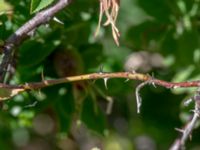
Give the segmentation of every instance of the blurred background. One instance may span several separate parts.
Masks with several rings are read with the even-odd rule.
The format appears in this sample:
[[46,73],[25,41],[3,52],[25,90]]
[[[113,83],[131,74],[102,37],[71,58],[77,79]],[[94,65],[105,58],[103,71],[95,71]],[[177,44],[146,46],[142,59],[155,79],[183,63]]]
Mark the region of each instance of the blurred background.
[[[40,26],[33,35],[16,49],[15,61],[13,63],[13,74],[8,80],[10,84],[21,84],[27,82],[41,81],[43,74],[45,79],[52,79],[69,76],[102,71],[108,72],[133,71],[151,75],[159,79],[176,82],[194,80],[199,80],[200,76],[200,17],[199,0],[121,0],[120,9],[116,25],[119,29],[121,34],[119,47],[115,45],[110,27],[101,27],[98,37],[94,39],[94,33],[97,27],[99,11],[99,0],[78,0],[72,2],[69,6],[55,16],[65,24],[60,24],[52,20],[46,25]],[[142,104],[141,113],[137,114],[135,98],[135,89],[140,81],[126,81],[122,79],[109,79],[108,84],[108,89],[105,88],[103,80],[88,81],[63,84],[21,94],[16,96],[10,100],[1,103],[0,120],[0,149],[9,150],[17,149],[24,150],[147,150],[159,150],[168,149],[173,142],[180,134],[174,128],[181,128],[192,116],[193,102],[187,106],[183,104],[196,92],[195,88],[169,90],[162,87],[149,85],[141,89]],[[33,16],[30,12],[31,0],[0,0],[0,45],[17,29]],[[196,128],[193,133],[192,140],[187,143],[187,149],[199,150],[200,128]]]

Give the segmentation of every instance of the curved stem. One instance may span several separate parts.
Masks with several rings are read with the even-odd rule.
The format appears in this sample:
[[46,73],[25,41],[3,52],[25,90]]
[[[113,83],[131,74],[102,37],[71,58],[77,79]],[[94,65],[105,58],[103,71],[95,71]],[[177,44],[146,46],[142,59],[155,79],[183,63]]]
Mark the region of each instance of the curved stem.
[[5,89],[9,90],[10,94],[9,96],[5,97],[4,97],[0,95],[0,100],[8,99],[9,98],[21,92],[29,90],[34,90],[43,88],[54,85],[71,82],[81,81],[86,80],[103,79],[108,78],[106,79],[115,78],[123,78],[133,80],[148,81],[149,84],[157,85],[162,86],[166,88],[174,88],[195,87],[199,87],[200,83],[199,79],[198,81],[178,82],[178,83],[163,81],[164,80],[155,79],[148,75],[144,74],[128,72],[121,72],[109,73],[105,73],[99,72],[101,73],[95,73],[80,75],[67,77],[58,79],[46,80],[42,80],[41,82],[37,82],[27,83],[20,85],[12,85],[1,83],[0,84],[0,89]]

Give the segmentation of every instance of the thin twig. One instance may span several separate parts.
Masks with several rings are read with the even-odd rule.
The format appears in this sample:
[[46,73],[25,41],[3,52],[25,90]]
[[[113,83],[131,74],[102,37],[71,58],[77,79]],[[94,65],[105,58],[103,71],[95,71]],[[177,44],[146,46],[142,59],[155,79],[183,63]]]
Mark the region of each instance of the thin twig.
[[149,83],[149,81],[148,80],[140,84],[136,87],[135,93],[136,97],[137,109],[137,113],[140,113],[140,108],[142,104],[142,99],[140,95],[140,91],[143,87]]
[[184,150],[185,148],[186,140],[187,142],[188,138],[191,138],[193,129],[195,128],[196,123],[199,119],[200,112],[199,107],[199,102],[200,100],[198,99],[194,99],[195,101],[195,108],[193,112],[194,112],[192,119],[188,122],[187,123],[184,128],[179,131],[183,134],[182,135],[180,138],[176,139],[172,146],[171,146],[170,150]]
[[[101,72],[99,73],[95,73],[80,75],[50,80],[44,80],[44,78],[41,82],[27,83],[20,85],[12,85],[0,83],[0,91],[4,91],[0,93],[0,100],[5,100],[10,98],[22,92],[31,90],[35,90],[58,84],[87,80],[101,79],[110,78],[108,79],[115,78],[123,78],[131,80],[138,80],[143,81],[136,89],[137,109],[139,113],[141,102],[141,100],[139,95],[140,89],[144,86],[149,83],[155,85],[163,86],[163,87],[171,89],[174,88],[182,88],[199,87],[200,85],[200,80],[195,81],[181,82],[176,83],[174,82],[168,82],[166,81],[153,78],[151,76],[143,74],[132,72],[125,72],[105,73]],[[200,93],[199,91],[199,95],[194,96],[194,99],[196,103],[194,113],[192,120],[188,123],[184,129],[180,129],[183,134],[181,138],[176,139],[170,150],[182,150],[184,147],[186,141],[190,136],[197,120],[198,120],[199,115],[200,97]]]
[[200,83],[200,81],[181,82],[177,83],[169,82],[161,80],[155,79],[148,75],[138,73],[124,72],[108,73],[104,73],[100,72],[102,73],[95,73],[80,75],[62,78],[58,79],[48,80],[43,80],[40,82],[27,83],[20,85],[12,85],[1,83],[0,84],[0,90],[7,90],[6,92],[9,94],[5,95],[0,95],[0,100],[4,100],[16,95],[21,92],[31,90],[35,90],[58,84],[66,83],[71,82],[87,80],[101,79],[110,78],[123,78],[133,80],[147,81],[153,84],[165,87],[166,88],[174,88],[195,87],[199,87]]
[[52,19],[55,14],[64,8],[69,4],[71,0],[59,0],[56,4],[36,14],[33,18],[28,21],[16,31],[6,40],[4,45],[3,48],[3,58],[1,63],[0,64],[0,82],[3,82],[5,77],[5,75],[8,70],[8,68],[11,63],[15,52],[14,48],[24,41],[28,35],[30,33],[40,26],[40,25],[45,24],[50,20]]

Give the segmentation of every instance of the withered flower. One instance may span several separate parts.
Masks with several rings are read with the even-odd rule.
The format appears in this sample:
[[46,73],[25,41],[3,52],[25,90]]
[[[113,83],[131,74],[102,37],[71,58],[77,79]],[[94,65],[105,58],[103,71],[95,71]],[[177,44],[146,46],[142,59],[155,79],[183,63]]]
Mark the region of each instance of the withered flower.
[[99,0],[100,4],[100,6],[99,19],[97,28],[95,32],[95,36],[97,36],[99,32],[102,20],[103,15],[104,13],[107,19],[105,23],[102,25],[106,26],[111,25],[113,38],[116,44],[119,46],[119,40],[120,34],[118,28],[116,26],[116,22],[119,10],[120,4],[120,0]]

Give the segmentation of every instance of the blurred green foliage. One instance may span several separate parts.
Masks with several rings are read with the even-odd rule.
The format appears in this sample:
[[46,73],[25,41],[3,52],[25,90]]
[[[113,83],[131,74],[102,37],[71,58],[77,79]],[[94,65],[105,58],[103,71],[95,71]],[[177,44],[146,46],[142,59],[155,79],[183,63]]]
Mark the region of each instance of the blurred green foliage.
[[[199,79],[200,56],[199,21],[200,15],[199,0],[121,0],[119,16],[116,24],[121,32],[120,47],[115,46],[110,27],[101,28],[99,37],[94,38],[94,32],[98,22],[99,5],[97,0],[80,0],[73,2],[66,8],[55,16],[65,24],[60,24],[51,20],[48,25],[43,25],[36,30],[35,34],[17,48],[16,56],[16,72],[9,83],[18,84],[29,82],[42,81],[42,73],[46,79],[50,79],[86,73],[99,72],[99,68],[103,65],[103,71],[108,72],[125,71],[124,65],[129,56],[134,56],[131,66],[140,61],[138,56],[142,56],[141,52],[145,52],[145,56],[151,57],[156,53],[162,61],[157,61],[158,57],[153,58],[154,62],[142,58],[142,63],[146,61],[145,65],[140,64],[139,68],[144,66],[148,68],[143,72],[164,80],[176,82]],[[129,150],[133,149],[142,150],[167,149],[178,135],[174,128],[182,126],[189,117],[193,104],[184,108],[182,102],[194,93],[196,89],[170,90],[159,87],[147,86],[140,92],[143,100],[141,114],[136,114],[136,108],[134,91],[139,82],[135,81],[125,82],[121,79],[108,80],[108,91],[104,85],[103,80],[80,82],[59,85],[21,94],[1,104],[0,119],[0,147],[5,150],[18,149],[79,149],[86,150],[96,147],[108,150]],[[0,41],[5,41],[8,36],[34,15],[29,13],[42,9],[50,4],[51,0],[38,8],[37,1],[32,0],[32,6],[30,0],[10,0],[6,1],[0,0]],[[190,148],[199,148],[199,129],[194,131],[193,140],[187,143]],[[111,114],[106,114],[108,103],[108,96],[112,97],[114,101]]]

